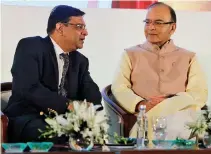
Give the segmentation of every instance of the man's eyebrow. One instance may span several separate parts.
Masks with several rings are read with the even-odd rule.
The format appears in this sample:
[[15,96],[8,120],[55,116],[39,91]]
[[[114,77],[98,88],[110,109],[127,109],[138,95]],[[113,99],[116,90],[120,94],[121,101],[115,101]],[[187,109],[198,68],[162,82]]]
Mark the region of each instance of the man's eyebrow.
[[[161,19],[157,19],[153,21],[160,21],[164,22],[165,21]],[[151,19],[144,19],[147,21],[151,21]]]
[[81,25],[85,25],[87,24],[79,23],[73,23],[76,24]]
[[154,21],[160,21],[164,22],[165,21],[161,19],[158,19]]

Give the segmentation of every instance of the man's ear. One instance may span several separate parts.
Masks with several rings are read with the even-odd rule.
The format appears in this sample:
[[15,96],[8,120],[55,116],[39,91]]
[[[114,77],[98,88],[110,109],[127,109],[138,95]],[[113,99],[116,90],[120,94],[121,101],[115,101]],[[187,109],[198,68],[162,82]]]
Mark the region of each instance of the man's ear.
[[57,23],[55,28],[57,32],[61,35],[63,35],[63,24],[61,23]]
[[173,34],[175,32],[176,28],[176,23],[173,23],[172,26],[170,33],[171,34]]

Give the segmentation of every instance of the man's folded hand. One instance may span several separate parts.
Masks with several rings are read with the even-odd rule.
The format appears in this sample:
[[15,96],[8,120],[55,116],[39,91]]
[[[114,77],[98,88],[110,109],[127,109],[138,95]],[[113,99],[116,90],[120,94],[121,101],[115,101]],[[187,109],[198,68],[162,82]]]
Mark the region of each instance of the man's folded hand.
[[[74,107],[73,103],[69,103],[69,104],[67,108],[68,110],[73,111],[74,111]],[[91,103],[89,102],[85,102],[87,103],[87,107],[89,107]],[[83,101],[83,103],[84,103],[84,102]]]
[[139,112],[139,109],[141,105],[146,105],[146,112],[147,112],[153,108],[155,106],[161,102],[166,99],[166,96],[154,96],[152,97],[147,100],[143,100],[140,102],[138,104],[136,108],[136,112]]
[[68,106],[68,110],[73,111],[74,109],[73,103],[70,103]]

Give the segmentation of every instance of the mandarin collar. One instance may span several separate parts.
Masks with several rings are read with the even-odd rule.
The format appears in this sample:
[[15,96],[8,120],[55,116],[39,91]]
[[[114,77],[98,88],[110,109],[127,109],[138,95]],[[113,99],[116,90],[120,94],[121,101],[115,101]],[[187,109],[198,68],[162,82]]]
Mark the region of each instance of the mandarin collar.
[[176,46],[175,45],[173,41],[174,40],[170,40],[168,41],[163,45],[161,49],[160,48],[159,46],[151,43],[147,41],[143,44],[139,46],[142,48],[148,51],[158,54],[162,54],[175,51],[178,50],[178,47]]

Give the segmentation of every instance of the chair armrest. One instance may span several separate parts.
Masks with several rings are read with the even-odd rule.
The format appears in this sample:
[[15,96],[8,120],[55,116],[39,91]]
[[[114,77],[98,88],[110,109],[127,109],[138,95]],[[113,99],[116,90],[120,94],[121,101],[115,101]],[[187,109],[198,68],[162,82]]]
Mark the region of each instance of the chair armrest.
[[12,82],[3,82],[5,83],[1,83],[1,93],[3,91],[7,91],[12,89]]
[[124,109],[124,108],[120,106],[118,102],[113,95],[111,91],[111,85],[107,86],[102,92],[103,99],[104,99],[107,104],[120,118],[120,123],[123,125],[124,137],[129,137],[129,133],[135,123],[137,118],[136,117],[135,115],[130,113]]
[[8,117],[1,112],[1,143],[6,143],[7,141],[7,135],[8,121],[9,123]]

